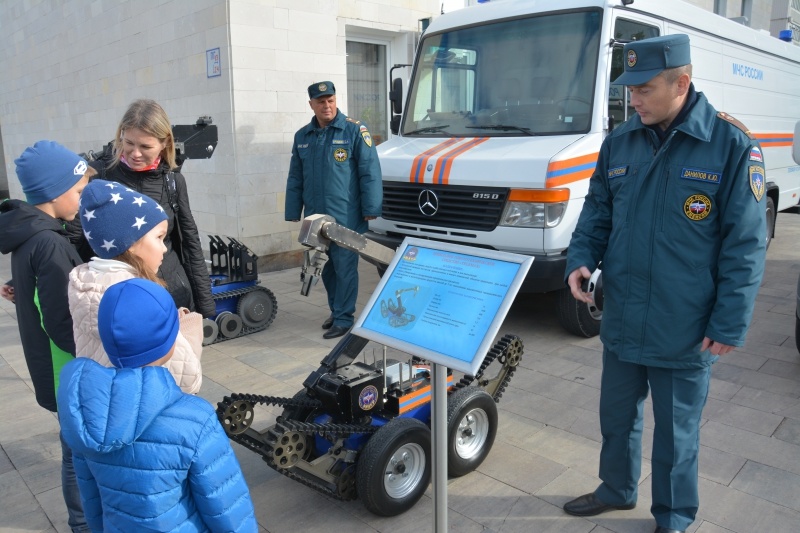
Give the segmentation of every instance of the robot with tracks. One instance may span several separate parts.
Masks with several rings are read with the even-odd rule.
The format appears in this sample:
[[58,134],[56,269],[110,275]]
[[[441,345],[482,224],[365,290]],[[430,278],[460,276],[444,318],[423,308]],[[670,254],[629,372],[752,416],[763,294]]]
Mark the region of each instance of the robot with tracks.
[[[280,473],[331,497],[342,500],[360,499],[369,511],[380,516],[393,516],[407,511],[422,497],[431,479],[431,418],[432,364],[415,356],[403,360],[388,357],[386,346],[381,356],[367,355],[367,339],[348,332],[303,383],[303,388],[290,399],[256,394],[231,394],[218,403],[217,413],[224,428],[231,439],[261,456],[268,465]],[[475,470],[489,454],[497,432],[498,416],[496,406],[520,362],[523,351],[522,341],[514,335],[505,335],[489,350],[475,375],[456,376],[448,369],[447,427],[448,445],[448,472],[451,477],[463,476]],[[314,215],[303,220],[299,241],[307,247],[301,293],[305,295],[317,281],[325,260],[325,251],[331,241],[358,253],[370,262],[387,265],[394,255],[393,251],[339,225],[327,215]],[[261,431],[252,427],[257,404],[281,406],[283,410],[274,423]],[[399,300],[393,312],[403,317]],[[492,376],[488,374],[491,366],[498,367]]]

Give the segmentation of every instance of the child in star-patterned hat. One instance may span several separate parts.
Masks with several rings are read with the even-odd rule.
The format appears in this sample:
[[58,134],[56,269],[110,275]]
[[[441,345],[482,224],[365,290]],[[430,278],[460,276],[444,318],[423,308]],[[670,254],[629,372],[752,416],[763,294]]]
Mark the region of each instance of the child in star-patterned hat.
[[[98,330],[97,315],[101,298],[108,287],[122,281],[133,278],[143,278],[165,286],[158,274],[166,249],[164,239],[168,231],[168,218],[158,202],[117,182],[95,179],[86,186],[82,194],[79,213],[84,234],[96,255],[87,263],[74,268],[70,274],[68,291],[77,355],[89,357],[108,367],[112,366],[101,342]],[[180,327],[174,356],[164,366],[169,369],[184,392],[197,393],[202,381],[200,358],[202,351],[202,316],[187,309],[175,309],[180,319]]]

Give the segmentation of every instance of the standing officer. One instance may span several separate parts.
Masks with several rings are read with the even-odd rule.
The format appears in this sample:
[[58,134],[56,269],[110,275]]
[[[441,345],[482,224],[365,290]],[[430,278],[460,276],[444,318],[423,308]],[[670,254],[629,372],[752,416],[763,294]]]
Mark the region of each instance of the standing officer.
[[[285,199],[285,220],[298,222],[302,215],[326,214],[334,217],[337,223],[362,234],[368,229],[368,221],[381,215],[382,201],[382,177],[376,150],[366,126],[346,116],[337,108],[335,87],[329,80],[308,86],[309,104],[314,113],[310,123],[295,133]],[[331,242],[328,252],[329,259],[323,268],[322,277],[328,296],[328,303],[332,314],[322,323],[322,328],[327,330],[322,336],[327,339],[343,336],[353,324],[358,285],[358,255]]]
[[580,218],[569,247],[566,274],[573,296],[580,301],[591,301],[580,285],[603,260],[604,304],[601,337],[604,346],[600,406],[602,440],[599,475],[602,482],[596,490],[564,504],[566,513],[589,517],[613,509],[632,509],[636,504],[640,474],[644,400],[651,391],[655,424],[652,455],[652,512],[657,524],[656,533],[684,532],[694,520],[699,505],[698,486],[699,424],[708,393],[712,362],[744,343],[764,267],[766,238],[764,165],[759,145],[740,122],[714,108],[691,84],[690,43],[687,35],[667,35],[624,45],[625,72],[613,83],[629,86],[636,115],[610,133],[603,143]]

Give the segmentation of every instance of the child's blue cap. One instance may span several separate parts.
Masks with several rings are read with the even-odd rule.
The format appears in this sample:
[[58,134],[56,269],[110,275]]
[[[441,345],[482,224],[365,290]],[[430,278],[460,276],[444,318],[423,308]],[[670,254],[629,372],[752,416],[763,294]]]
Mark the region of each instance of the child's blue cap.
[[94,179],[86,186],[81,195],[79,214],[83,230],[89,244],[96,255],[101,258],[110,259],[118,256],[124,252],[161,222],[167,220],[167,216],[160,204],[148,196],[137,192],[117,182]]
[[35,205],[46,203],[60,196],[71,188],[81,179],[88,169],[87,162],[75,153],[54,141],[42,140],[36,142],[32,147],[28,147],[15,161],[17,175],[28,203]]
[[145,366],[165,356],[174,346],[179,330],[178,312],[173,299],[166,289],[151,281],[139,278],[134,278],[110,286],[102,296],[98,311],[98,329],[103,346],[112,364],[118,368],[135,368]]

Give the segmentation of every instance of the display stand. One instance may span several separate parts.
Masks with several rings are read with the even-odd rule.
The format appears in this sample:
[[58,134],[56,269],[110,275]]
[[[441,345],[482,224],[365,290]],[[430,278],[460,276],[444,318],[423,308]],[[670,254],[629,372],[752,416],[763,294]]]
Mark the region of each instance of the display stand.
[[406,237],[353,328],[354,334],[432,362],[431,449],[434,516],[434,532],[447,533],[447,367],[473,376],[477,373],[533,261],[532,257]]

